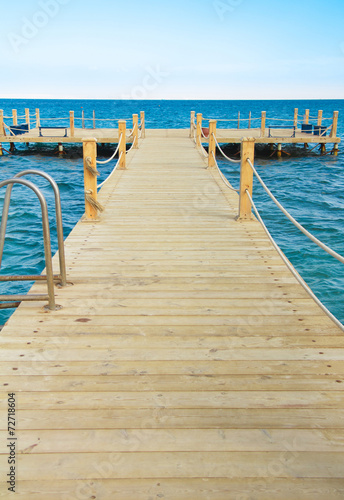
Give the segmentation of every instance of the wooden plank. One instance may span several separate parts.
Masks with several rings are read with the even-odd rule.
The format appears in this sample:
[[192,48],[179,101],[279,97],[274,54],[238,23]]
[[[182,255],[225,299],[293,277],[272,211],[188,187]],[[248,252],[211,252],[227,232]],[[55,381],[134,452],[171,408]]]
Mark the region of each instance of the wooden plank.
[[[322,478],[307,479],[270,477],[262,479],[219,478],[213,479],[184,478],[132,479],[83,480],[21,481],[17,494],[28,500],[62,500],[74,500],[79,497],[118,500],[146,500],[150,498],[167,498],[171,500],[188,500],[195,498],[206,500],[213,498],[217,500],[235,500],[253,498],[257,500],[293,500],[300,498],[307,500],[338,500],[343,497],[344,489],[342,479]],[[8,498],[8,491],[0,488],[0,498]]]

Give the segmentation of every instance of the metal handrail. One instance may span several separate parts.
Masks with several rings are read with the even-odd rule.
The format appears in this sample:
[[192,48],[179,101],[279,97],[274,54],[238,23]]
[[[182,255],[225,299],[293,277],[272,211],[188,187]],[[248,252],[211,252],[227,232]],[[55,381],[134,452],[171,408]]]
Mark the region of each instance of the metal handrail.
[[[56,229],[57,232],[58,248],[61,280],[60,283],[61,286],[66,286],[67,282],[66,273],[66,266],[64,246],[63,226],[62,217],[62,213],[60,192],[57,184],[54,180],[49,174],[33,169],[29,169],[14,175],[14,178],[19,178],[28,175],[38,175],[46,179],[51,185],[53,189],[55,198]],[[11,190],[13,186],[9,186],[7,190]],[[6,196],[5,201],[6,203]]]
[[[51,311],[56,309],[54,290],[54,280],[52,263],[50,231],[47,204],[45,198],[41,191],[31,182],[23,179],[13,178],[0,182],[0,189],[5,186],[8,186],[6,192],[0,229],[0,267],[1,267],[7,224],[9,209],[10,198],[13,185],[18,184],[28,187],[35,193],[39,200],[41,206],[43,233],[44,247],[47,289],[48,293],[46,296],[42,295],[34,295],[26,295],[28,301],[29,299],[36,300],[48,300],[48,307]],[[22,297],[21,295],[13,296],[0,295],[0,301],[12,301],[16,298],[19,302],[14,302],[7,304],[7,308],[16,306],[21,301]]]

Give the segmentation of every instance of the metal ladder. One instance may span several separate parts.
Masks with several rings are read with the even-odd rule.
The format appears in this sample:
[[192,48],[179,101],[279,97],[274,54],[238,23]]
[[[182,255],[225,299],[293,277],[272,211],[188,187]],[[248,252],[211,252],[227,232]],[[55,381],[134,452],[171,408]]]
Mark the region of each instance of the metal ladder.
[[[0,309],[5,309],[18,307],[22,301],[48,301],[47,309],[52,310],[61,308],[55,304],[54,287],[54,281],[59,281],[61,286],[66,286],[66,270],[64,246],[62,217],[60,193],[57,185],[51,176],[43,172],[36,170],[26,170],[17,174],[12,178],[0,182],[0,188],[7,186],[3,207],[0,231],[0,268],[2,261],[5,239],[12,189],[15,184],[23,185],[31,189],[36,195],[40,202],[42,218],[44,249],[45,259],[46,275],[28,275],[6,276],[0,276],[0,282],[23,281],[46,281],[47,285],[47,294],[7,295],[0,295],[0,302]],[[60,273],[55,276],[53,272],[51,246],[50,230],[47,205],[45,198],[41,191],[36,185],[29,181],[20,178],[28,175],[38,175],[48,180],[54,190],[55,202],[56,224],[58,243]]]

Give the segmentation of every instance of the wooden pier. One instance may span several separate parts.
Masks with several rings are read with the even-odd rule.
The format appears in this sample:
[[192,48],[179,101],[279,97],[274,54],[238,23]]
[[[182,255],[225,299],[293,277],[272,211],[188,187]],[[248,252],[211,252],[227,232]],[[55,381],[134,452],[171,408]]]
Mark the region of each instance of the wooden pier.
[[[332,500],[344,497],[344,332],[315,304],[284,264],[254,217],[238,217],[239,196],[225,185],[217,168],[208,165],[186,130],[147,130],[145,139],[128,153],[125,168],[117,169],[99,193],[98,200],[106,210],[94,220],[80,221],[65,242],[69,286],[56,289],[56,302],[63,308],[48,312],[42,303],[22,303],[1,332],[1,403],[0,498],[12,498],[6,476],[10,471],[8,461],[8,394],[14,393],[16,416],[15,494],[26,500],[142,500],[164,498],[171,500],[211,499],[218,500]],[[45,284],[35,283],[32,292],[44,293]]]

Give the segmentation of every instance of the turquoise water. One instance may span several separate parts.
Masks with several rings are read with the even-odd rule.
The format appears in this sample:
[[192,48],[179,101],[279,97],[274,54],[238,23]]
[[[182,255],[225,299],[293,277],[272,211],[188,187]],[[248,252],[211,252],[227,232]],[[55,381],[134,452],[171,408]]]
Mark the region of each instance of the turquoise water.
[[[298,106],[300,115],[309,108],[311,116],[316,116],[319,109],[323,110],[324,118],[331,118],[334,110],[340,111],[338,135],[344,137],[344,101],[331,100],[321,101],[92,101],[46,100],[0,100],[0,107],[8,117],[16,108],[19,115],[24,115],[24,108],[30,108],[32,114],[37,107],[41,110],[42,125],[68,125],[69,110],[74,110],[76,118],[81,118],[82,108],[87,119],[91,119],[93,110],[96,112],[97,126],[115,126],[116,122],[100,121],[106,118],[130,118],[133,113],[146,112],[147,128],[189,128],[191,109],[209,118],[236,118],[239,110],[243,119],[247,119],[251,110],[253,118],[259,117],[262,110],[266,111],[268,118],[278,118],[293,119],[294,108]],[[264,180],[279,200],[301,224],[336,251],[344,255],[344,166],[343,145],[340,145],[338,158],[330,155],[320,156],[317,150],[305,152],[302,145],[295,147],[284,147],[293,156],[280,159],[256,158],[256,165]],[[343,292],[344,282],[344,266],[328,255],[311,242],[292,225],[269,199],[259,184],[254,182],[254,199],[270,231],[289,259],[318,296],[337,318],[344,322]],[[66,155],[60,159],[54,152],[56,145],[18,145],[16,154],[0,156],[0,177],[1,181],[24,169],[35,168],[50,173],[58,183],[61,193],[65,237],[83,214],[83,170],[80,145],[66,146]],[[38,201],[25,188],[14,187],[1,274],[39,274],[44,267],[41,221]],[[47,199],[51,221],[53,252],[57,250],[54,215],[54,200],[52,192],[44,179],[34,177],[34,182],[41,187]],[[234,186],[239,185],[239,171],[237,166],[219,159],[219,163],[224,173]],[[1,293],[20,293],[28,291],[29,283],[0,284]],[[0,324],[4,323],[13,310],[0,312]],[[101,182],[112,168],[111,164],[101,168]],[[222,122],[221,126],[233,127],[233,122]],[[56,117],[65,118],[58,121],[44,119]],[[4,188],[0,193],[0,205],[4,197]],[[92,127],[92,120],[86,122],[86,127]],[[110,156],[110,151],[103,151],[104,156]],[[268,119],[267,124],[277,125]],[[81,121],[77,121],[75,126],[81,126]]]

